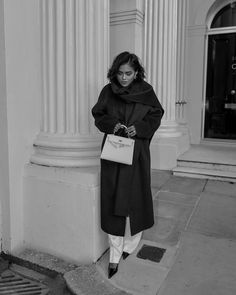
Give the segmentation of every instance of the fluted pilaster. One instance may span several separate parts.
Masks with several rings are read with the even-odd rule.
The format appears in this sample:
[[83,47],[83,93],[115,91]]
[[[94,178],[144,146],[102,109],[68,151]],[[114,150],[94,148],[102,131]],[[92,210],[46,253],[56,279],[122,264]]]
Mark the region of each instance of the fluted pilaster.
[[146,1],[145,14],[145,40],[144,61],[147,73],[148,80],[153,86],[165,110],[165,113],[163,118],[161,127],[157,133],[162,136],[173,137],[181,136],[178,130],[178,125],[176,121],[176,102],[178,99],[178,93],[183,91],[178,87],[180,79],[177,75],[180,65],[177,61],[180,50],[178,42],[178,34],[180,30],[178,26],[178,0],[161,0],[157,1],[153,0]]
[[176,107],[176,119],[178,123],[185,124],[186,122],[186,104],[187,102],[185,85],[186,61],[186,54],[187,56],[186,46],[187,20],[188,4],[188,0],[182,0],[178,2],[178,20],[177,43],[177,84]]
[[97,164],[100,146],[100,137],[94,126],[91,110],[97,99],[101,89],[106,82],[106,74],[108,66],[109,48],[108,42],[109,0],[40,0],[41,20],[42,67],[42,109],[41,130],[34,143],[35,153],[30,160],[34,163],[51,166],[67,166],[71,167],[82,166],[89,166]]

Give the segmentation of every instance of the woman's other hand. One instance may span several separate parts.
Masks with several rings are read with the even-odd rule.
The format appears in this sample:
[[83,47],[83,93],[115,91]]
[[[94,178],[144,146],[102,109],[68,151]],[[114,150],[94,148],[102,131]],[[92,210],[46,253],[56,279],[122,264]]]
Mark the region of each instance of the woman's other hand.
[[132,126],[128,127],[126,131],[129,137],[134,137],[136,134],[136,130],[134,125],[130,125]]

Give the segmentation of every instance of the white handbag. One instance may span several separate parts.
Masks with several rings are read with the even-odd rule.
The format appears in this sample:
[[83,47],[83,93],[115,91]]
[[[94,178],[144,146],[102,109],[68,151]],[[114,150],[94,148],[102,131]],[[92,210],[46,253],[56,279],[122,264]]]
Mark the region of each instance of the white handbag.
[[133,160],[133,156],[135,140],[130,138],[123,137],[112,134],[108,134],[102,150],[101,157],[101,159],[112,161],[129,165],[132,165]]

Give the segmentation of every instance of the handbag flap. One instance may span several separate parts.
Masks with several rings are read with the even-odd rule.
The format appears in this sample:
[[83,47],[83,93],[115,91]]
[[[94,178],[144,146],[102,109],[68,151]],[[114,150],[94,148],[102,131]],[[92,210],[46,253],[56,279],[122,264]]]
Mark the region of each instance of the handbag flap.
[[110,134],[107,135],[109,141],[115,144],[121,145],[132,146],[134,144],[134,140],[132,139],[123,137]]

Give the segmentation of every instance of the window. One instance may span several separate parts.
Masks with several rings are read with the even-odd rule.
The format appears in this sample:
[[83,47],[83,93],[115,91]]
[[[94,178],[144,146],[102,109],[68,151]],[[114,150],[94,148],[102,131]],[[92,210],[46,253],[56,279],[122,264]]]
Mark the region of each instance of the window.
[[233,2],[226,6],[217,13],[212,22],[211,27],[211,28],[215,28],[226,27],[236,26],[236,1],[233,1]]

